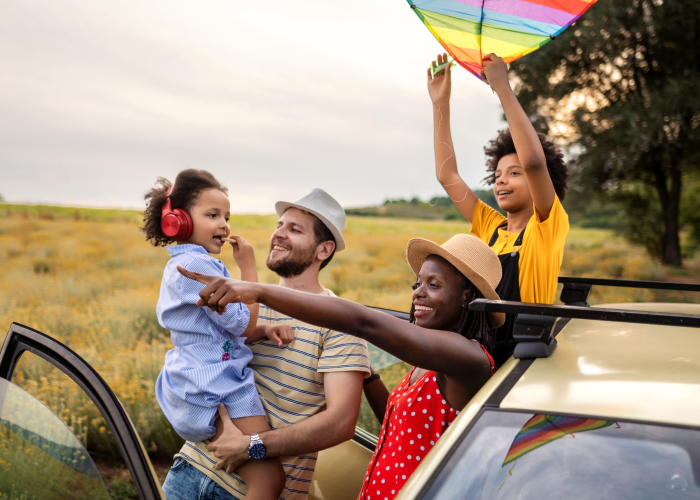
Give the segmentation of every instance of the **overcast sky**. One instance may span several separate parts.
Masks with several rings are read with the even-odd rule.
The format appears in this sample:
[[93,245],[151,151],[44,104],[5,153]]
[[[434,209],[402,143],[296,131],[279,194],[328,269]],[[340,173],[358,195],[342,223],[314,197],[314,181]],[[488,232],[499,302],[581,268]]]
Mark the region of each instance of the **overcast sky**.
[[[141,208],[143,194],[159,175],[171,179],[183,168],[207,168],[230,187],[233,212],[272,212],[275,200],[295,200],[316,186],[328,191],[347,207],[380,203],[386,198],[418,196],[424,198],[443,193],[435,178],[432,151],[431,105],[426,90],[425,69],[441,48],[404,0],[358,0],[347,2],[314,0],[238,2],[219,0],[190,0],[97,2],[68,0],[5,0],[0,3],[0,193],[7,201],[75,205]],[[500,103],[487,86],[459,67],[453,81],[453,134],[461,172],[467,181],[477,186],[484,175],[483,145],[502,127]]]

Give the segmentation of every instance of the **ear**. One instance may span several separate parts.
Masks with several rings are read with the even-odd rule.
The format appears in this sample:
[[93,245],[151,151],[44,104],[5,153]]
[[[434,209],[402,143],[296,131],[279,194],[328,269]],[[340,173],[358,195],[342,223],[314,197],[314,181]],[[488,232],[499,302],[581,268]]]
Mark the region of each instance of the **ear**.
[[333,252],[336,246],[335,242],[331,241],[326,241],[317,245],[316,253],[316,257],[321,261],[326,260]]
[[461,298],[461,302],[464,308],[466,306],[468,294],[468,289],[467,291],[466,289],[462,291]]

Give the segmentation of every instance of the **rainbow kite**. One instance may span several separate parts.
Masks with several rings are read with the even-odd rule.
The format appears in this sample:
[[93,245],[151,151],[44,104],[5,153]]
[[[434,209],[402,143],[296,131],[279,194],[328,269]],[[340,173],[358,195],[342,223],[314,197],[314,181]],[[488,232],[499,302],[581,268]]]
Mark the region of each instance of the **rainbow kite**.
[[525,424],[515,438],[504,461],[503,466],[530,452],[535,449],[567,435],[603,428],[613,425],[614,421],[590,419],[575,417],[568,417],[536,414]]
[[463,67],[480,78],[483,57],[491,53],[495,53],[509,63],[537,49],[554,38],[579,18],[596,0],[407,0],[411,7],[448,53]]

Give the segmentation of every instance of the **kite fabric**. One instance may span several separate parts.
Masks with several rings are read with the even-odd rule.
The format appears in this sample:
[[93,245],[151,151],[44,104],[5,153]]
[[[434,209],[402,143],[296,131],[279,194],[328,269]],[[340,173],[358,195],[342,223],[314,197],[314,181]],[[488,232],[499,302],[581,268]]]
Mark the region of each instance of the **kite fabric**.
[[614,421],[600,420],[585,418],[536,414],[525,424],[516,436],[504,460],[503,466],[530,452],[535,449],[567,435],[572,435],[576,432],[583,432],[608,427],[614,424]]
[[408,0],[410,6],[448,53],[463,67],[481,79],[483,57],[493,52],[508,64],[535,50],[556,37],[588,10],[597,0]]

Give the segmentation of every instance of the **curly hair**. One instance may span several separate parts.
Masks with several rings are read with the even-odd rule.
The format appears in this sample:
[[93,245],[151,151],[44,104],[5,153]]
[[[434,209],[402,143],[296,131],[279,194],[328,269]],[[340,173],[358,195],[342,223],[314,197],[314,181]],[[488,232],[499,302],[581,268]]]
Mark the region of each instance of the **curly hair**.
[[[188,211],[196,204],[201,193],[208,189],[217,189],[228,196],[228,189],[224,186],[210,173],[204,170],[190,169],[179,172],[176,178],[173,190],[170,196],[172,208],[179,208]],[[143,226],[138,228],[145,233],[146,240],[155,246],[166,246],[174,241],[162,232],[161,225],[162,207],[167,198],[166,194],[172,185],[170,181],[162,177],[158,177],[156,185],[145,194],[146,208],[143,214]]]
[[[563,154],[559,148],[542,133],[537,133],[538,137],[543,149],[546,161],[547,168],[556,193],[560,201],[564,200],[565,194],[568,189],[567,181],[569,176],[568,172],[568,168],[563,158]],[[495,175],[498,163],[504,156],[517,152],[509,128],[499,131],[496,139],[489,141],[488,145],[484,147],[484,151],[487,158],[487,169],[488,175],[483,179],[488,185],[492,185],[496,182]]]

